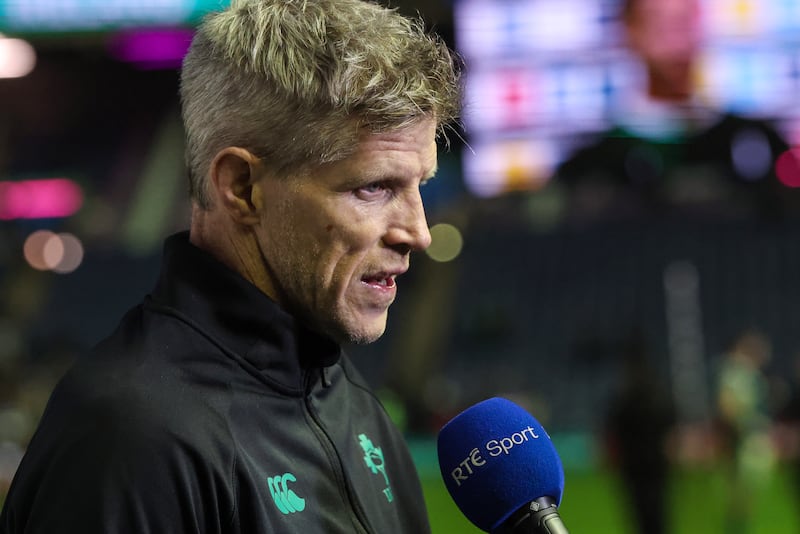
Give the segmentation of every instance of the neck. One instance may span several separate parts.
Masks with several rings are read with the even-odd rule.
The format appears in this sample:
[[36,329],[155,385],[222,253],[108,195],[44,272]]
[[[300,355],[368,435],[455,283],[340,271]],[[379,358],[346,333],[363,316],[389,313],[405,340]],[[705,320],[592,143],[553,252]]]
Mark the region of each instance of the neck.
[[272,299],[277,301],[277,295],[271,282],[256,239],[253,227],[238,225],[224,214],[224,210],[213,208],[209,210],[202,209],[195,205],[192,209],[192,217],[190,229],[190,240],[192,244],[208,252],[228,267],[235,271],[258,288]]
[[655,100],[671,102],[684,102],[692,98],[694,91],[693,64],[689,62],[675,62],[652,66],[648,70],[648,95]]

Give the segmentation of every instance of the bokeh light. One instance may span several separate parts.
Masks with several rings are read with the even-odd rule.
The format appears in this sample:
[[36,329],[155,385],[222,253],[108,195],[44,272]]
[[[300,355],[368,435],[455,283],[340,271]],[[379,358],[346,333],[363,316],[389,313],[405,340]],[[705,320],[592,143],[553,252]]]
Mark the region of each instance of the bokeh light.
[[42,271],[51,271],[61,274],[66,274],[74,271],[81,265],[84,255],[84,247],[80,240],[74,235],[67,233],[61,233],[57,234],[48,230],[39,230],[31,234],[26,240],[23,247],[24,256],[29,265],[35,269]]
[[453,225],[441,223],[430,228],[430,232],[432,239],[431,245],[426,251],[429,257],[435,261],[440,262],[448,262],[453,260],[459,256],[463,247],[463,238],[461,232]]
[[123,31],[113,36],[108,44],[111,55],[122,61],[132,63],[142,68],[163,69],[179,67],[189,48],[193,34],[190,29],[182,28],[174,29],[139,29]]
[[766,177],[770,171],[773,159],[773,155],[769,140],[764,132],[755,128],[748,128],[737,133],[734,137],[731,149],[732,161],[738,173],[747,180],[755,181]]
[[36,64],[36,54],[34,49],[31,44],[21,39],[11,38],[6,38],[0,35],[0,78],[17,78],[25,76],[33,70]]
[[788,187],[795,188],[800,187],[800,148],[793,148],[781,154],[776,162],[775,170],[778,177],[781,182]]
[[78,184],[68,178],[52,178],[48,179],[13,181],[0,181],[0,220],[54,218],[67,217],[73,215],[83,206],[83,192]]
[[67,233],[62,233],[57,236],[60,243],[60,249],[61,255],[52,269],[55,273],[64,274],[73,272],[81,265],[84,255],[84,249],[80,240],[74,235]]
[[45,248],[49,240],[56,235],[52,231],[44,230],[39,230],[29,235],[24,244],[23,248],[23,252],[25,259],[32,268],[39,270],[49,270],[50,267],[45,260],[44,254]]

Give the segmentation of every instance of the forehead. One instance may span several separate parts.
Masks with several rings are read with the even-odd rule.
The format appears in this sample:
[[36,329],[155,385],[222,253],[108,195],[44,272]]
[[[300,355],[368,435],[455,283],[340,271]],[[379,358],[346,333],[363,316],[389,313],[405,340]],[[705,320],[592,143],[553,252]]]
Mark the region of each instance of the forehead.
[[362,130],[359,135],[357,151],[365,149],[380,149],[419,150],[428,148],[431,142],[435,142],[436,126],[435,120],[430,119],[422,119],[401,128],[380,132],[374,132],[367,130]]
[[681,9],[694,9],[699,7],[699,0],[627,0],[625,8],[625,12],[629,15],[641,13],[644,14],[657,14],[664,10],[680,8]]
[[402,165],[409,172],[427,177],[435,171],[437,151],[436,144],[436,122],[431,119],[423,119],[401,129],[378,133],[365,131],[360,134],[355,151],[348,159],[354,164],[371,165],[383,163],[391,165]]

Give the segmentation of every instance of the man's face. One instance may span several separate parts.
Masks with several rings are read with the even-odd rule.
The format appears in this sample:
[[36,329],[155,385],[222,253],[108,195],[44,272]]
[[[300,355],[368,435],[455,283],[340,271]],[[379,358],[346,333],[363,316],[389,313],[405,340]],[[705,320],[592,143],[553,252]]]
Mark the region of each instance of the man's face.
[[692,60],[698,52],[702,38],[701,15],[698,0],[638,0],[627,22],[629,36],[632,48],[639,54],[646,63],[655,64],[666,62],[687,62]]
[[267,176],[260,179],[264,212],[256,231],[273,298],[286,309],[307,321],[311,327],[340,341],[371,342],[381,336],[385,329],[388,309],[397,292],[396,277],[408,270],[410,251],[425,249],[431,242],[419,188],[436,170],[435,122],[427,119],[400,131],[363,135],[354,154],[343,160],[316,168],[307,174],[283,178]]

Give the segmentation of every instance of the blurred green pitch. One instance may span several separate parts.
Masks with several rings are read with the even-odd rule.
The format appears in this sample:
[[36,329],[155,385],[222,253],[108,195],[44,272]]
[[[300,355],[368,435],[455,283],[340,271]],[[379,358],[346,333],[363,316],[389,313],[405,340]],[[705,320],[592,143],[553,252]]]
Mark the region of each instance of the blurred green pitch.
[[[612,471],[583,469],[579,470],[567,470],[565,491],[560,512],[566,526],[575,534],[633,534],[620,481]],[[671,485],[671,534],[727,534],[724,529],[727,483],[721,470],[708,469],[682,470],[673,471]],[[752,497],[752,519],[747,534],[797,534],[800,530],[800,493],[795,492],[796,482],[792,477],[790,466],[779,465],[770,480],[761,487],[754,490]],[[478,534],[482,532],[464,518],[450,497],[440,477],[427,470],[422,478],[433,534]]]

